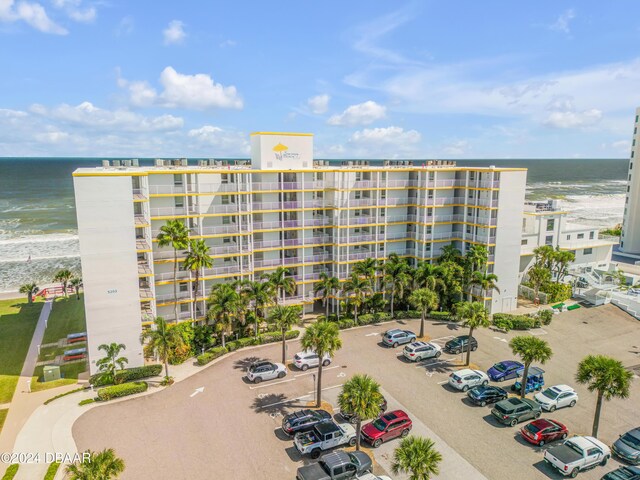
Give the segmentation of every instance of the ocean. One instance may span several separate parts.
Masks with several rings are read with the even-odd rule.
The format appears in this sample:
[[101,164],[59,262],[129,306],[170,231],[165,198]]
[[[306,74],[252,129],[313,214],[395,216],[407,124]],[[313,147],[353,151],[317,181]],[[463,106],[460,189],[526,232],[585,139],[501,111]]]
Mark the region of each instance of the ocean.
[[[33,281],[41,285],[51,283],[52,276],[63,267],[76,272],[80,270],[79,250],[72,179],[71,174],[78,167],[100,166],[102,158],[45,159],[41,158],[2,158],[0,162],[0,293],[16,291],[22,284]],[[500,167],[528,167],[527,198],[533,200],[552,198],[560,199],[567,210],[571,211],[570,218],[572,222],[594,224],[602,227],[613,226],[622,221],[628,164],[628,159],[597,160],[593,159],[570,159],[488,160],[459,160],[457,165],[494,165]],[[153,159],[140,159],[140,165],[152,165]],[[370,161],[375,165],[382,161]]]

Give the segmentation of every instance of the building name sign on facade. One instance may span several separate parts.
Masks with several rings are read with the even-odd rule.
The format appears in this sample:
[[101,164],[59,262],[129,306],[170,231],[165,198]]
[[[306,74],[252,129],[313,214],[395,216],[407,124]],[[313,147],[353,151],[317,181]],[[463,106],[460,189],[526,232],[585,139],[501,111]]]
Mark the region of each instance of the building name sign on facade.
[[287,159],[296,159],[300,158],[300,153],[288,152],[288,147],[282,144],[283,143],[278,143],[273,149],[276,159],[280,161]]

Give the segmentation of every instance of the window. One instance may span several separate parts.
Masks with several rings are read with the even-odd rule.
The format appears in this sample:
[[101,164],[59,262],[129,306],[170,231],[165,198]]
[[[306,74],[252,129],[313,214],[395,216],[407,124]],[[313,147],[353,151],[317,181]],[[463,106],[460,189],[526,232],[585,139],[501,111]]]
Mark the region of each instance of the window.
[[433,181],[434,179],[434,172],[432,171],[430,171],[428,175],[428,179],[429,181]]
[[182,197],[174,197],[175,207],[178,208],[183,208],[184,206],[184,198]]
[[223,244],[227,244],[231,243],[231,237],[223,237]]
[[570,240],[571,239],[571,235],[567,235],[566,238],[566,240]]
[[221,177],[221,183],[224,184],[228,184],[229,182],[229,174],[222,174]]
[[386,190],[382,190],[380,194],[381,195],[381,199],[386,199]]
[[362,191],[356,191],[354,195],[354,198],[357,199],[361,199],[362,197]]
[[181,174],[174,174],[174,186],[181,186],[183,185],[183,181],[182,176]]
[[627,192],[630,192],[630,186],[627,186]]
[[547,220],[546,229],[548,231],[553,231],[554,229],[555,220],[553,219],[549,219]]
[[552,245],[553,243],[553,236],[551,235],[545,237],[545,245]]
[[595,232],[593,231],[592,230],[589,234],[589,239],[594,239],[595,237]]
[[426,234],[429,235],[432,233],[432,225],[431,227],[430,225],[426,227]]
[[470,172],[469,173],[469,179],[473,181],[475,178],[475,173],[476,172],[472,171]]
[[433,190],[428,190],[427,193],[427,198],[429,199],[433,199]]
[[380,213],[380,217],[385,217],[386,213],[386,210],[383,208],[382,207],[379,211]]
[[382,252],[384,251],[384,244],[380,243],[382,244],[379,244],[379,251]]
[[224,195],[221,197],[221,201],[222,205],[226,205],[230,204],[230,196],[228,195]]
[[583,255],[590,255],[592,254],[592,250],[594,249],[590,248],[585,248],[583,251]]
[[581,233],[577,235],[577,239],[584,239],[584,233]]
[[523,245],[523,246],[528,244],[528,239],[522,239],[521,241],[521,245]]
[[184,313],[185,312],[189,312],[190,308],[188,307],[190,307],[188,303],[183,303],[185,304],[180,304],[180,311]]
[[229,225],[231,222],[231,218],[228,216],[224,216],[223,215],[222,220],[223,225]]
[[179,286],[179,291],[182,292],[187,292],[188,290],[188,284],[186,283],[180,283]]

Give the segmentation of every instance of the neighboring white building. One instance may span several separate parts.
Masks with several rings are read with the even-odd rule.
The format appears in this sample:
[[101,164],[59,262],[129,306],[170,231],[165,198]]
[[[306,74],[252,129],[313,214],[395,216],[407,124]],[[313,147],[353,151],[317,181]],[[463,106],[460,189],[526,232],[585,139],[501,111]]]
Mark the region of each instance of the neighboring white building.
[[[100,168],[81,168],[74,172],[74,179],[89,343],[90,369],[93,374],[100,343],[124,342],[130,367],[144,364],[139,337],[143,327],[159,314],[169,321],[205,318],[205,299],[213,284],[240,278],[256,279],[280,266],[287,267],[298,284],[297,292],[286,302],[304,305],[309,312],[318,301],[312,290],[322,271],[345,280],[353,263],[366,258],[386,258],[393,252],[412,261],[437,259],[444,245],[453,244],[464,253],[474,244],[485,245],[489,252],[489,271],[498,275],[500,292],[482,292],[474,288],[472,294],[496,313],[516,309],[526,169],[485,167],[458,167],[452,162],[387,162],[382,166],[369,166],[365,161],[348,161],[339,166],[313,160],[313,137],[309,134],[257,133],[251,136],[251,162],[230,166],[212,160],[189,166],[186,160],[158,160],[153,167],[138,167],[136,161],[106,163]],[[191,238],[206,239],[215,264],[201,273],[198,299],[193,297],[194,274],[179,269],[179,319],[174,318],[173,249],[158,248],[155,237],[168,219],[182,219],[191,231]]]
[[549,245],[556,249],[572,251],[575,255],[575,260],[571,266],[571,270],[578,271],[584,269],[589,271],[593,269],[608,269],[611,258],[613,246],[618,244],[614,237],[599,235],[599,227],[575,224],[567,222],[566,216],[569,212],[562,209],[558,200],[550,200],[546,202],[526,202],[522,224],[520,275],[521,279],[535,261],[534,251],[538,246]]
[[632,143],[631,155],[629,165],[627,191],[626,195],[622,229],[622,233],[620,241],[620,249],[622,253],[636,255],[640,255],[640,176],[637,171],[637,165],[635,173],[633,167],[636,159],[640,157],[640,134],[638,130],[640,115],[640,108],[637,108],[635,118]]

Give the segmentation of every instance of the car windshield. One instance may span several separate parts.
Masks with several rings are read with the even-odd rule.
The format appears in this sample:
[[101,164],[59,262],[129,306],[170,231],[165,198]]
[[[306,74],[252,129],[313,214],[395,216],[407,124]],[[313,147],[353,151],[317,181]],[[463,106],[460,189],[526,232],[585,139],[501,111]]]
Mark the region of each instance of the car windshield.
[[527,425],[526,424],[525,429],[534,434],[542,430],[532,423],[531,423]]
[[387,424],[381,419],[379,418],[373,422],[372,423],[373,427],[382,432],[385,430]]
[[330,474],[331,472],[331,471],[327,465],[324,461],[320,460],[318,463],[322,469],[326,472]]
[[510,408],[506,408],[502,405],[501,404],[497,404],[495,408],[500,412],[504,414],[507,414],[509,413],[514,409]]
[[504,372],[506,370],[506,366],[502,363],[498,363],[494,365],[494,368],[500,372]]
[[543,395],[553,400],[554,400],[558,397],[559,393],[551,388],[548,388],[542,392],[542,396]]
[[621,441],[627,445],[633,448],[640,450],[640,439],[633,437],[630,433],[626,433],[620,437]]
[[360,465],[360,460],[359,462],[357,455],[356,457],[353,453],[349,453],[348,455],[352,463],[356,465]]

